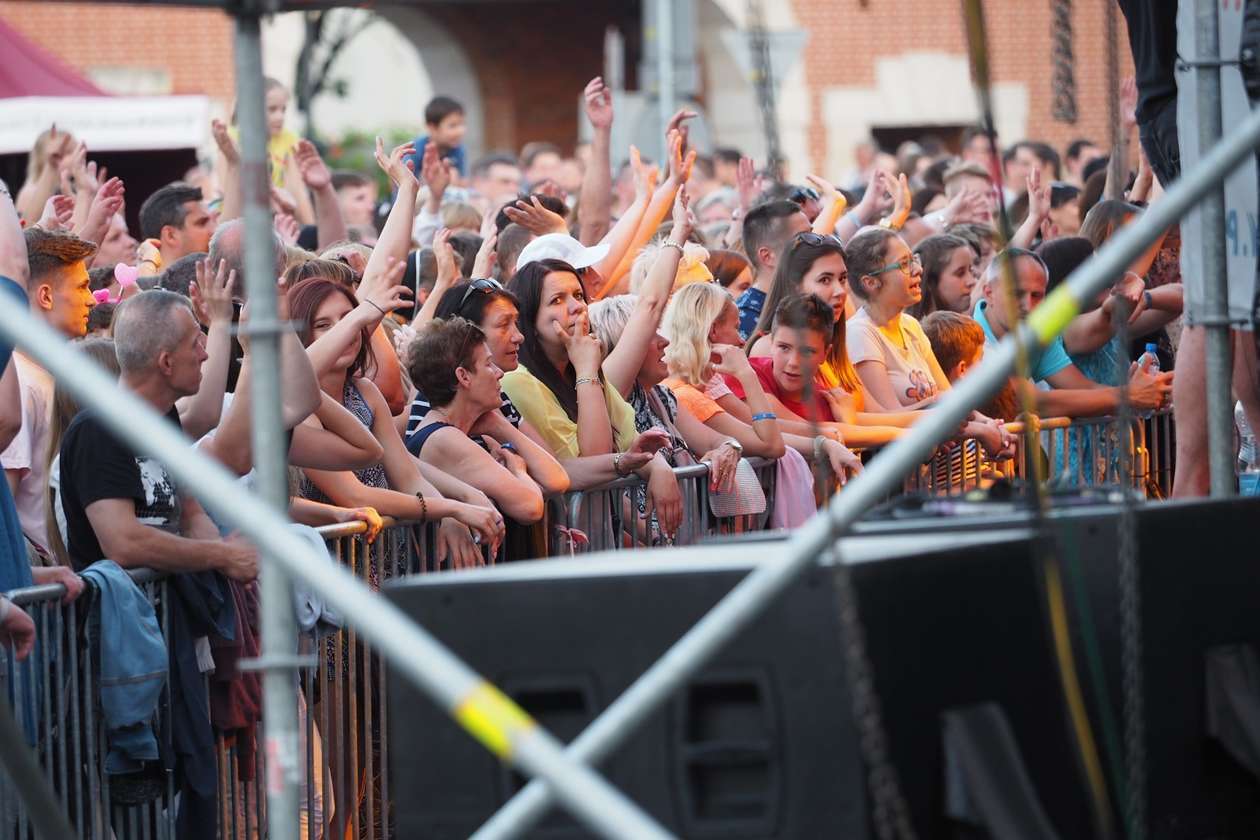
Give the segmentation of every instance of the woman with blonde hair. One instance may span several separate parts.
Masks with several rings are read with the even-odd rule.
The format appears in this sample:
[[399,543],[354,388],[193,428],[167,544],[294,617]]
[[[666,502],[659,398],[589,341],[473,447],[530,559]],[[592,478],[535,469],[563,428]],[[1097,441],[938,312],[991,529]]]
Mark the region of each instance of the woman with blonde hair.
[[[737,441],[746,455],[778,459],[776,505],[771,522],[777,527],[794,527],[814,513],[813,480],[803,456],[814,456],[827,462],[840,481],[861,468],[857,457],[833,437],[820,434],[814,437],[784,432],[759,379],[742,350],[738,330],[739,312],[729,294],[717,284],[693,284],[675,293],[666,311],[662,328],[670,343],[665,355],[671,377],[665,381],[683,409],[720,434]],[[723,374],[738,381],[746,397],[739,400],[723,380]]]

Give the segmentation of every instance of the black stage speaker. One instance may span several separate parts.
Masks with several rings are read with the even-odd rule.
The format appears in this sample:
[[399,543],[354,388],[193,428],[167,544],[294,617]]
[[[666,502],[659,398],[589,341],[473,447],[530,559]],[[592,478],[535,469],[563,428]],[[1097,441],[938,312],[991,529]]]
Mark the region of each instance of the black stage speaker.
[[[952,817],[994,798],[1014,800],[1016,836],[1078,838],[1091,836],[1091,814],[1065,718],[1042,605],[1042,587],[1027,528],[977,534],[852,537],[840,543],[858,588],[892,755],[919,837],[972,836]],[[677,835],[691,838],[863,838],[870,834],[865,781],[847,687],[833,566],[822,565],[807,572],[661,709],[651,716],[601,768],[609,779]],[[760,560],[773,560],[779,545],[759,543],[546,561],[414,579],[390,588],[389,597],[564,740],[570,740]],[[411,687],[392,677],[389,682],[391,783],[399,836],[466,837],[521,786],[518,779]],[[573,838],[591,835],[558,810],[530,837]]]
[[[1146,731],[1149,835],[1153,840],[1260,838],[1260,601],[1260,573],[1253,524],[1260,520],[1260,499],[1239,499],[1217,502],[1174,502],[1143,505],[1137,509],[1137,522]],[[1077,506],[1078,500],[1068,502],[1044,520],[1044,533],[1053,540],[1064,569],[1074,648],[1095,735],[1102,741],[1109,726],[1123,738],[1118,506],[1110,505]],[[934,534],[942,538],[1030,524],[1029,515],[1003,503],[971,505],[949,502],[913,512],[893,504],[883,517],[858,524],[855,534]],[[1111,784],[1112,802],[1122,811],[1117,789]],[[1097,649],[1101,666],[1091,666],[1091,649]]]

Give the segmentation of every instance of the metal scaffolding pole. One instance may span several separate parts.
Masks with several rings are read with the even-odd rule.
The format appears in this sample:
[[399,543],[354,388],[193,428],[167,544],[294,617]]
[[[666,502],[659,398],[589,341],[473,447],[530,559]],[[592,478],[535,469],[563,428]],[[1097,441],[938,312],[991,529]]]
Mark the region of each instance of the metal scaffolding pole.
[[[1205,312],[1205,371],[1210,478],[1210,493],[1213,498],[1229,497],[1235,494],[1235,455],[1233,447],[1232,355],[1225,248],[1225,190],[1222,182],[1208,192],[1202,204],[1202,255]],[[1222,108],[1218,0],[1195,0],[1195,83],[1197,87],[1197,124],[1200,149],[1211,149],[1222,135]]]
[[430,696],[468,732],[502,760],[531,775],[548,779],[566,808],[589,829],[610,838],[664,840],[672,836],[589,767],[565,755],[562,744],[500,692],[401,611],[340,566],[312,556],[310,546],[289,527],[289,522],[247,490],[221,465],[192,448],[189,440],[137,396],[119,388],[117,382],[40,320],[32,319],[26,306],[0,294],[0,338],[13,343],[42,366],[86,408],[91,408],[112,432],[136,451],[159,459],[180,486],[193,489],[198,500],[219,519],[249,537],[269,563],[275,563],[342,614],[399,675]]
[[[661,131],[669,124],[675,109],[676,95],[674,54],[674,20],[671,0],[655,0],[658,82],[658,106]],[[665,138],[660,158],[663,173],[669,158],[668,139]]]
[[[750,573],[578,736],[565,752],[573,758],[593,765],[605,759],[649,715],[683,685],[686,680],[741,631],[863,513],[900,486],[905,474],[927,459],[939,443],[952,437],[969,412],[989,398],[1014,372],[1018,343],[1030,353],[1048,343],[1092,300],[1115,280],[1147,246],[1178,220],[1260,144],[1260,111],[1255,111],[1136,222],[1121,229],[994,350],[985,352],[984,362],[949,391],[934,410],[891,445],[837,495],[828,509],[799,528],[777,554]],[[474,840],[503,840],[528,831],[548,812],[554,792],[544,783],[532,781],[472,836]]]
[[[277,289],[270,200],[261,46],[261,0],[243,4],[236,14],[235,63],[237,83],[237,113],[240,130],[244,233],[244,282],[250,303],[251,441],[258,492],[267,507],[281,516],[288,509],[287,456],[280,401],[280,325],[277,319]],[[249,666],[262,671],[268,827],[273,840],[299,840],[299,788],[301,777],[296,687],[297,635],[291,584],[280,563],[265,561],[260,569],[261,603],[261,656]]]

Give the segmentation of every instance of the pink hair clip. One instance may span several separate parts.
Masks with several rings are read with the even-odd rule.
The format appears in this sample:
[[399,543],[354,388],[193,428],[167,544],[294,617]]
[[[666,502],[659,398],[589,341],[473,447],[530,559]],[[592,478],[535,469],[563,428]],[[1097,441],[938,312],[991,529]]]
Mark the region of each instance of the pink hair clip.
[[95,290],[92,294],[94,301],[98,304],[110,303],[115,304],[121,301],[129,287],[138,287],[138,268],[120,263],[114,267],[114,278],[119,287],[119,293],[117,297],[111,295],[108,288]]

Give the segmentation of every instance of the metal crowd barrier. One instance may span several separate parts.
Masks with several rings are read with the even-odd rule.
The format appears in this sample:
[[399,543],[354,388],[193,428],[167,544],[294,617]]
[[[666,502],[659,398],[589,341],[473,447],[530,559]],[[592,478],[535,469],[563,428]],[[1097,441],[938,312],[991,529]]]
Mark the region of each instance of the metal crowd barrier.
[[[142,804],[121,804],[119,787],[104,770],[107,741],[99,701],[99,660],[89,636],[96,632],[81,600],[62,606],[63,587],[58,584],[15,590],[7,596],[34,619],[38,642],[33,654],[20,664],[0,647],[0,702],[10,702],[46,775],[79,837],[101,840],[177,840],[175,773],[161,773],[159,786],[146,789]],[[386,838],[392,836],[387,751],[384,665],[347,627],[317,640],[305,634],[301,642],[310,662],[298,670],[300,746],[305,755],[300,819],[302,840],[329,838]],[[369,546],[363,522],[319,528],[333,557],[374,586],[392,577],[436,571],[433,524],[390,523]],[[252,840],[266,836],[266,800],[262,752],[245,742],[262,741],[260,728],[255,738],[246,733],[218,733],[216,749],[219,779],[218,836],[226,840]],[[0,840],[30,837],[28,817],[4,776],[0,772]],[[144,570],[132,574],[154,605],[164,637],[168,639],[169,586],[164,575]],[[168,679],[155,714],[155,730],[171,755],[171,685]]]
[[549,552],[553,555],[572,553],[578,548],[571,536],[573,530],[580,532],[583,551],[596,551],[665,545],[691,545],[711,536],[745,532],[764,529],[770,520],[775,494],[776,462],[762,458],[747,458],[747,462],[754,470],[766,499],[765,511],[737,516],[719,516],[713,511],[708,487],[709,469],[706,463],[674,468],[683,502],[682,526],[672,540],[662,533],[654,518],[645,516],[646,482],[637,476],[629,476],[595,488],[567,493],[549,504],[553,535]]
[[[0,697],[14,705],[17,722],[25,727],[47,779],[80,837],[96,840],[176,840],[174,775],[167,773],[142,804],[125,804],[103,768],[107,747],[98,701],[99,664],[88,641],[96,629],[79,601],[61,606],[62,586],[48,585],[9,592],[10,599],[35,619],[38,643],[28,662],[16,663],[0,648]],[[309,659],[297,673],[304,773],[300,811],[302,840],[393,838],[385,697],[386,668],[348,626],[319,640],[304,635],[300,652]],[[905,480],[905,493],[956,494],[997,478],[1020,479],[1030,476],[1037,457],[1051,484],[1093,486],[1117,481],[1117,427],[1114,417],[1083,420],[1041,419],[1038,452],[1025,452],[1022,434],[1016,458],[994,463],[977,448],[943,448]],[[640,511],[645,483],[632,477],[551,500],[547,524],[551,552],[574,550],[571,540],[558,547],[554,535],[580,529],[587,538],[585,550],[630,549],[669,542]],[[367,544],[364,523],[317,528],[335,559],[373,587],[396,576],[436,572],[435,525],[390,522],[373,544]],[[218,736],[219,793],[218,836],[227,840],[253,840],[266,835],[266,801],[262,755],[246,732]],[[676,468],[684,505],[683,524],[673,544],[693,544],[709,537],[767,528],[774,502],[776,462],[749,458],[768,501],[764,513],[719,518],[710,507],[707,464]],[[1152,498],[1166,498],[1171,490],[1175,444],[1171,411],[1133,420],[1135,433],[1133,485]],[[27,816],[0,774],[0,840],[29,837]],[[145,570],[132,574],[148,595],[167,636],[170,594],[164,576]],[[170,682],[159,701],[157,731],[170,749]]]

